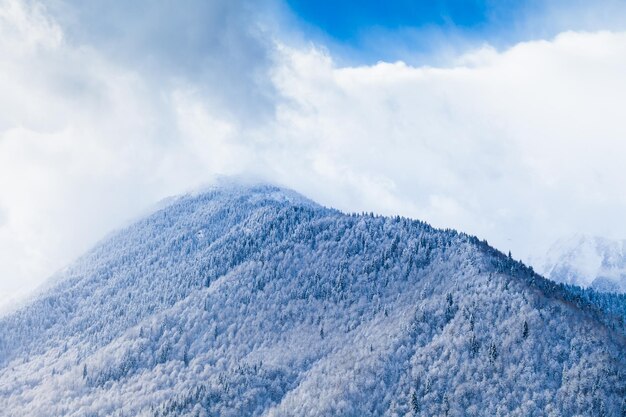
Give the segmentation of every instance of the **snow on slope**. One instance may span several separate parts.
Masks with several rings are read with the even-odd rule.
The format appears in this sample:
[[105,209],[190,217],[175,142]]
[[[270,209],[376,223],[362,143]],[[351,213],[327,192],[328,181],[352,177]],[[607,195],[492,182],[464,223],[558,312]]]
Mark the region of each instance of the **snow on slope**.
[[545,258],[537,262],[538,268],[546,277],[558,282],[594,288],[600,291],[610,291],[626,293],[626,241],[579,235],[573,237],[557,240],[549,250]]
[[419,221],[368,215],[348,215],[318,206],[292,192],[269,186],[230,185],[175,199],[171,204],[107,239],[66,270],[61,280],[29,305],[0,320],[0,413],[16,416],[424,416],[530,416],[621,416],[626,410],[625,301],[623,297],[554,284],[474,238],[454,231],[438,231]]

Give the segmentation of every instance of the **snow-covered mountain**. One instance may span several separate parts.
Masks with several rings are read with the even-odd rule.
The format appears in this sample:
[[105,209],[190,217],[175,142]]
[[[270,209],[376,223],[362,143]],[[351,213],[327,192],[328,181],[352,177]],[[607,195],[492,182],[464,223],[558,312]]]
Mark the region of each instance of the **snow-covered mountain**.
[[550,282],[475,238],[452,230],[437,230],[420,221],[369,215],[350,215],[322,207],[290,191],[270,186],[228,186],[174,199],[171,204],[107,239],[64,271],[53,286],[28,305],[0,320],[0,414],[14,416],[572,416],[623,416],[626,411],[626,296],[600,293]]
[[538,269],[545,276],[555,281],[586,287],[591,287],[599,291],[609,291],[626,293],[626,240],[613,240],[605,238],[582,235],[577,235],[571,237],[558,240],[551,247],[545,257],[537,261]]

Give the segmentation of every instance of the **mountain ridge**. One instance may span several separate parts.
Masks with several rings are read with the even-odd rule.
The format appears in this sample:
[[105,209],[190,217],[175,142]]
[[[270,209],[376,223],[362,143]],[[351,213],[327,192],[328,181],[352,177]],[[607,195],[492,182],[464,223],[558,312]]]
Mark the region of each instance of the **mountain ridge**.
[[[54,289],[21,311],[0,320],[0,399],[20,415],[44,415],[52,408],[65,415],[341,415],[456,415],[507,412],[511,415],[525,415],[529,412],[620,412],[624,383],[624,322],[619,299],[554,284],[472,236],[449,230],[437,230],[425,223],[405,218],[347,214],[320,206],[292,192],[269,185],[224,186],[183,197],[103,241],[66,271],[66,277]],[[47,392],[52,380],[66,399],[62,404],[25,400]],[[528,379],[526,387],[510,387],[507,372]],[[609,371],[602,381],[594,379],[603,369]],[[499,395],[504,386],[508,396]],[[575,403],[582,394],[583,404]]]

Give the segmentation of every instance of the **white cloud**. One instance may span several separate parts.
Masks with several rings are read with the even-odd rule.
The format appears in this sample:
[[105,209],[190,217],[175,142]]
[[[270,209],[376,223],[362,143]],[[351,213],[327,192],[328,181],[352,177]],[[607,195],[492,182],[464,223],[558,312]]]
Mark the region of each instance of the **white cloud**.
[[[487,46],[459,57],[450,68],[412,67],[401,62],[342,68],[322,47],[290,45],[275,32],[276,40],[257,43],[248,33],[234,44],[251,42],[264,64],[246,71],[245,59],[229,58],[208,77],[201,71],[158,73],[67,36],[64,30],[42,7],[13,0],[0,0],[0,281],[0,301],[30,289],[85,250],[108,231],[129,220],[161,198],[186,191],[211,180],[217,174],[247,174],[290,186],[321,202],[347,210],[398,213],[473,233],[518,256],[527,256],[559,235],[576,231],[616,237],[626,236],[620,217],[626,207],[626,169],[621,161],[626,150],[626,129],[621,112],[626,106],[626,33],[564,33],[552,40],[522,43],[502,52]],[[229,71],[226,86],[241,78],[245,88],[261,88],[251,96],[241,90],[229,100],[221,79]],[[244,116],[257,109],[266,116],[251,123]],[[250,108],[241,113],[235,108],[245,102]]]
[[[427,219],[437,225],[457,227],[493,241],[502,249],[510,248],[524,257],[556,235],[573,231],[591,231],[602,234],[625,234],[615,216],[606,215],[624,210],[624,168],[620,158],[626,150],[626,128],[619,113],[626,103],[626,87],[622,75],[626,69],[626,34],[605,32],[591,33],[564,33],[552,40],[521,43],[501,53],[487,47],[460,57],[457,65],[449,68],[410,67],[400,62],[352,68],[336,67],[328,55],[318,50],[288,50],[288,63],[277,72],[276,79],[280,92],[293,99],[278,110],[283,135],[289,135],[292,143],[305,144],[316,155],[334,168],[325,171],[334,177],[328,184],[345,184],[351,178],[373,177],[391,195],[401,200],[386,207],[379,190],[368,199],[368,187],[362,184],[363,199],[339,202],[342,207],[375,207],[386,212],[397,211]],[[326,202],[338,201],[330,190]]]
[[[149,82],[138,71],[115,64],[87,45],[72,45],[65,40],[62,31],[40,6],[13,0],[5,0],[0,3],[1,34],[0,73],[0,204],[3,213],[0,227],[0,299],[29,291],[43,279],[78,255],[107,232],[161,198],[206,181],[216,172],[229,172],[224,166],[234,158],[226,159],[234,131],[228,129],[228,121],[215,120],[206,115],[198,118],[191,97],[191,87],[173,83],[165,87]],[[201,134],[207,140],[205,148],[200,141]]]

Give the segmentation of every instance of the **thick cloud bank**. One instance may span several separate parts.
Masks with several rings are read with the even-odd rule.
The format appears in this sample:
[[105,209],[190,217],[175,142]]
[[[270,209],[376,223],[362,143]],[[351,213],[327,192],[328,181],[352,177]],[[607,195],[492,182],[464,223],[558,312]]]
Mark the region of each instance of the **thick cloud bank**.
[[[122,51],[105,42],[97,29],[86,34],[58,16],[63,7],[46,9],[38,3],[0,0],[0,304],[30,290],[109,231],[145,211],[159,199],[209,183],[218,175],[241,175],[284,184],[328,205],[348,210],[403,214],[475,234],[521,258],[532,254],[559,235],[576,231],[615,237],[626,235],[620,216],[626,208],[626,167],[621,161],[626,150],[626,127],[621,113],[626,106],[626,34],[617,32],[563,33],[551,40],[522,43],[501,52],[487,46],[467,53],[445,68],[412,67],[401,62],[342,68],[322,46],[292,42],[266,18],[258,23],[254,8],[244,4],[237,10],[217,4],[208,11],[215,23],[236,20],[237,24],[206,26],[200,37],[210,39],[216,51],[228,51],[223,60],[193,36],[198,22],[188,21],[189,34],[176,38],[182,49],[138,41]],[[146,34],[159,29],[147,23]],[[136,59],[142,53],[151,60]]]

